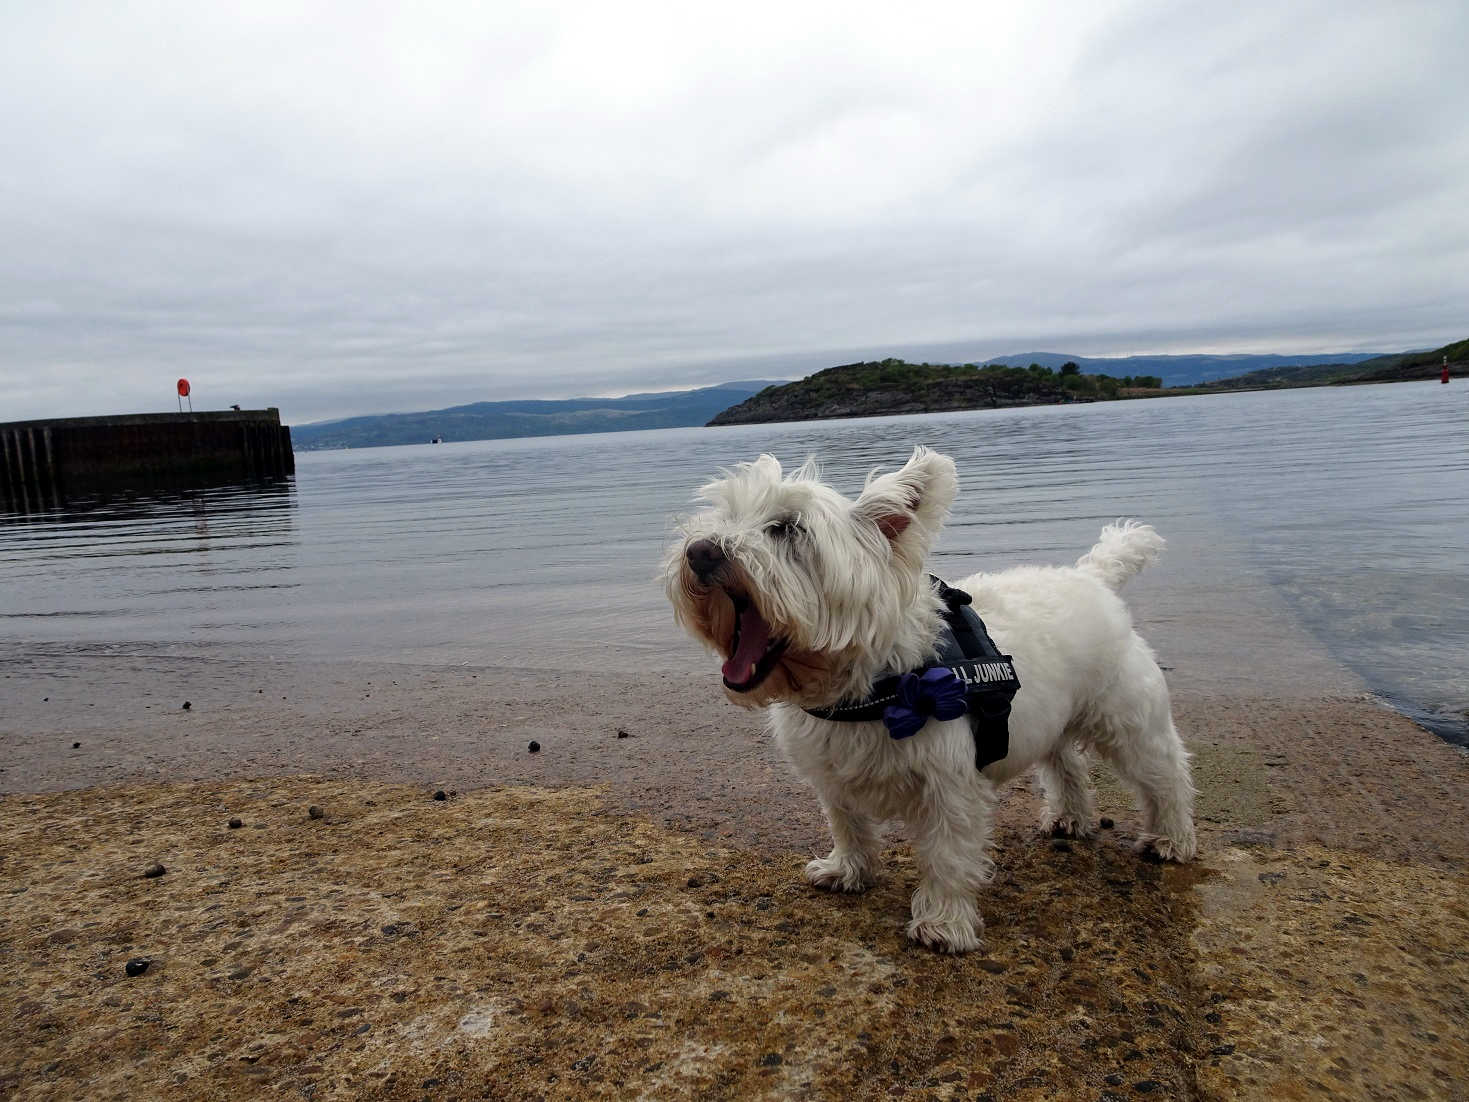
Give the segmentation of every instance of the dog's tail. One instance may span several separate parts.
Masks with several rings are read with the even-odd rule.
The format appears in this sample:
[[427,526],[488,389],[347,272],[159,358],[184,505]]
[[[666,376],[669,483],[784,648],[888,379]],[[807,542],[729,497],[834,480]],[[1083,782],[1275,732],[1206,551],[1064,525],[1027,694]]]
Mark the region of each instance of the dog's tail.
[[1114,591],[1120,590],[1126,582],[1159,557],[1165,542],[1151,526],[1130,520],[1108,524],[1102,531],[1098,543],[1077,561],[1077,567],[1092,574]]

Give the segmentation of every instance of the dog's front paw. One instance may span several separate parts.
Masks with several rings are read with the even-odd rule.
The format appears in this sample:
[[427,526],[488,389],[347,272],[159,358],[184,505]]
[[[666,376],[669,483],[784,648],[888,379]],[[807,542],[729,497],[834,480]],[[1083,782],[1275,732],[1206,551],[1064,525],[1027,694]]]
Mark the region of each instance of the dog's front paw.
[[807,881],[817,888],[829,891],[849,893],[860,893],[877,882],[874,872],[851,858],[832,854],[825,858],[812,859],[805,867],[804,874]]
[[1093,836],[1094,831],[1090,823],[1075,816],[1067,815],[1052,816],[1048,815],[1041,820],[1041,832],[1044,837],[1085,839]]
[[1150,834],[1142,834],[1134,845],[1134,850],[1143,858],[1159,861],[1179,863],[1188,863],[1197,856],[1197,842],[1192,834],[1177,840],[1165,836]]
[[981,920],[966,921],[957,919],[939,919],[914,917],[909,923],[906,932],[910,939],[931,949],[950,954],[962,954],[976,950],[981,947],[983,924]]

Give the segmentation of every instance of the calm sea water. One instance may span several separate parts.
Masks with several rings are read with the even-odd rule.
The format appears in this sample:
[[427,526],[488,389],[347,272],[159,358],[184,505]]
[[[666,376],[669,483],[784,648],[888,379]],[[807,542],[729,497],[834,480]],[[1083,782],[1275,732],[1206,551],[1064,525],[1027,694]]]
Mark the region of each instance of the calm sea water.
[[1400,709],[1459,743],[1469,730],[1469,386],[1401,384],[709,430],[695,429],[302,453],[294,481],[275,487],[218,491],[40,516],[0,517],[0,655],[81,647],[147,653],[490,664],[621,673],[651,667],[692,667],[702,659],[674,629],[653,575],[676,514],[689,508],[693,488],[723,466],[768,450],[790,465],[816,454],[833,482],[852,493],[872,465],[896,465],[918,441],[952,454],[961,468],[961,498],[937,549],[935,570],[951,577],[1020,562],[1070,562],[1091,545],[1102,523],[1123,515],[1149,520],[1169,539],[1169,555],[1128,590],[1147,635],[1180,677],[1262,691],[1322,676],[1320,654],[1348,668]]

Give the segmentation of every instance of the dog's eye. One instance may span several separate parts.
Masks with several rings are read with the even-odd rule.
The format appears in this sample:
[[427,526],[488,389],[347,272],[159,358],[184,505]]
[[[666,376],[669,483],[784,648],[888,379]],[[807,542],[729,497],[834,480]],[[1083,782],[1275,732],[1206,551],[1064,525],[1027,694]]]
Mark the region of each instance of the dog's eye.
[[801,529],[798,521],[794,518],[789,517],[770,523],[765,530],[774,538],[783,540],[799,533]]

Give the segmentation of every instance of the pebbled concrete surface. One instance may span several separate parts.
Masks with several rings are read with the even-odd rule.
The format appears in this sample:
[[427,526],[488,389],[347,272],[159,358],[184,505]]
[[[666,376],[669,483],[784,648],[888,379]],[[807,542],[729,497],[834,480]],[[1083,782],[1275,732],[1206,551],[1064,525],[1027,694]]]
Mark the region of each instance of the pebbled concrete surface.
[[[14,797],[1,802],[0,1093],[19,1098],[237,1097],[255,1091],[310,1098],[760,1097],[1225,1098],[1462,1097],[1469,1053],[1461,1026],[1469,1001],[1469,917],[1464,873],[1366,858],[1317,847],[1226,846],[1188,870],[1139,863],[1112,833],[1062,846],[1008,830],[999,839],[999,876],[985,898],[985,952],[952,960],[907,945],[900,931],[915,873],[907,846],[894,846],[884,883],[864,897],[827,897],[799,883],[800,856],[718,844],[607,809],[597,790],[512,788],[460,793],[440,802],[424,787],[299,777],[240,782],[132,786]],[[125,962],[151,960],[142,976],[126,977]],[[141,871],[157,860],[168,872],[150,880]]]
[[[704,679],[673,673],[608,684],[588,695],[583,676],[525,670],[219,662],[69,653],[1,663],[0,692],[0,1096],[23,1098],[218,1098],[260,1093],[306,1098],[610,1097],[1323,1098],[1467,1098],[1469,758],[1375,704],[1353,697],[1236,697],[1185,686],[1176,694],[1179,722],[1196,755],[1202,862],[1185,870],[1139,863],[1127,849],[1137,825],[1129,795],[1100,773],[1099,811],[1116,822],[1093,841],[1057,845],[1033,835],[1037,801],[1019,784],[1001,807],[996,880],[981,903],[988,924],[984,953],[951,960],[906,945],[901,931],[916,872],[898,831],[883,884],[864,897],[829,897],[803,886],[800,865],[826,841],[818,811],[747,715],[714,700]],[[124,974],[135,958],[151,960],[142,976]]]

